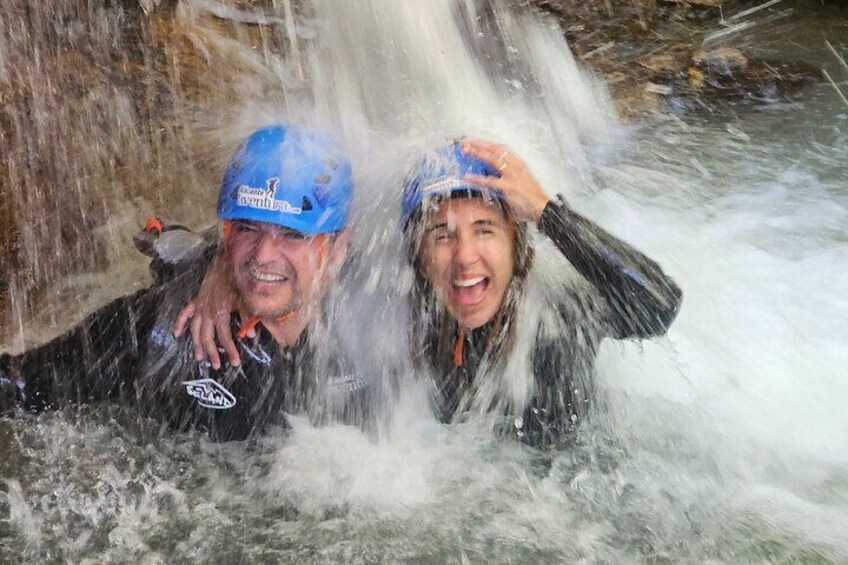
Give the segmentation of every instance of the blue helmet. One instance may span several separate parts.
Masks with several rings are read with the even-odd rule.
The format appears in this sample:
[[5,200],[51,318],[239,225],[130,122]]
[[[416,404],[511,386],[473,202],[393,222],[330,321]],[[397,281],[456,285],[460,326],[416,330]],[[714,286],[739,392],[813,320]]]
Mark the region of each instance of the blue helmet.
[[223,220],[246,220],[270,223],[308,234],[331,233],[342,229],[347,225],[348,210],[353,196],[353,187],[350,164],[331,140],[313,132],[291,126],[275,125],[257,130],[241,145],[224,174],[217,209],[218,217]]
[[441,199],[456,196],[476,196],[480,195],[503,201],[499,192],[471,184],[464,179],[468,173],[480,176],[499,176],[498,171],[487,163],[464,153],[459,143],[456,141],[421,156],[404,183],[401,214],[402,225],[406,226],[413,215],[424,202],[432,198]]

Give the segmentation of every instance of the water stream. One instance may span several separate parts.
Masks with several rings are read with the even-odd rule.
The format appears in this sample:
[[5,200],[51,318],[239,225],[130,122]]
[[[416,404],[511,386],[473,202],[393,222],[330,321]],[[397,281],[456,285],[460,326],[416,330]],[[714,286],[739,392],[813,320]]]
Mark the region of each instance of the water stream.
[[[185,25],[209,44],[221,37],[197,15],[216,9],[234,27],[265,17],[266,43],[286,44],[286,56],[237,43],[227,44],[237,67],[252,57],[268,76],[241,85],[250,92],[226,118],[211,117],[203,129],[220,154],[253,125],[273,118],[335,124],[348,145],[359,180],[355,243],[364,264],[340,284],[356,298],[339,305],[338,323],[348,328],[365,366],[402,355],[404,269],[399,260],[396,212],[403,167],[419,148],[462,133],[503,140],[526,158],[550,192],[563,192],[575,207],[657,259],[685,290],[684,307],[667,337],[643,343],[605,342],[599,357],[595,411],[565,450],[549,453],[499,441],[475,422],[448,427],[433,422],[412,381],[378,442],[342,425],[317,429],[295,418],[290,434],[270,436],[250,445],[210,443],[195,436],[152,434],[114,406],[99,406],[0,423],[0,560],[11,562],[321,562],[848,563],[848,347],[848,269],[847,108],[827,82],[812,86],[799,98],[693,113],[674,112],[674,104],[634,125],[617,124],[602,84],[576,65],[555,23],[498,2],[328,0],[293,7],[285,1],[267,12],[236,12],[206,0],[180,3]],[[822,12],[799,3],[790,18],[728,39],[760,49],[832,64],[822,33],[837,47],[848,41],[845,9]],[[89,305],[137,285],[135,281],[92,284],[86,273],[143,273],[143,260],[116,250],[97,269],[71,268]],[[186,189],[186,209],[214,191],[195,177]],[[30,328],[20,319],[13,323],[11,347],[21,347]],[[122,215],[111,228],[117,234],[131,221]],[[361,332],[363,315],[373,319],[374,330]],[[848,91],[848,71],[832,74]],[[794,35],[788,46],[774,26]]]

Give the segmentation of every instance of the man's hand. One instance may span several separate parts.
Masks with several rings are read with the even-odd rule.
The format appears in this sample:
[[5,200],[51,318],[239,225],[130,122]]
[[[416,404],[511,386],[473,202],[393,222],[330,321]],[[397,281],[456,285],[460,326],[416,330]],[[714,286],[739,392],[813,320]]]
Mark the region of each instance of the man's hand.
[[[240,358],[233,337],[230,324],[231,315],[235,302],[235,296],[227,271],[226,258],[219,254],[214,259],[205,277],[197,296],[182,309],[176,320],[174,331],[175,337],[181,337],[190,321],[193,348],[197,361],[208,360],[215,370],[221,368],[221,360],[216,338],[226,354],[231,365],[236,366],[240,365]],[[248,337],[252,337],[248,332]]]
[[544,209],[550,200],[523,160],[502,145],[479,140],[464,140],[461,145],[465,153],[483,161],[499,171],[500,177],[489,176],[467,175],[466,179],[476,185],[494,190],[500,193],[518,220],[538,222]]

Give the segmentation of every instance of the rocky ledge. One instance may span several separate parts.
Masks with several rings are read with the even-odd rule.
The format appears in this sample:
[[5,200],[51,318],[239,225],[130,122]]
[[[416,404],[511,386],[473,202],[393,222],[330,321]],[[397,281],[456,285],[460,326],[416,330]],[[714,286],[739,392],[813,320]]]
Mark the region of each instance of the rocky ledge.
[[571,47],[580,61],[605,78],[621,115],[625,118],[634,119],[644,112],[655,108],[665,100],[672,100],[687,107],[713,109],[727,102],[746,101],[759,102],[791,95],[804,85],[822,78],[820,69],[805,62],[766,60],[753,57],[734,45],[734,31],[741,29],[754,18],[761,17],[773,2],[756,2],[741,6],[735,2],[733,19],[724,20],[720,0],[698,0],[658,2],[650,0],[535,0],[536,7],[554,15],[560,22]]

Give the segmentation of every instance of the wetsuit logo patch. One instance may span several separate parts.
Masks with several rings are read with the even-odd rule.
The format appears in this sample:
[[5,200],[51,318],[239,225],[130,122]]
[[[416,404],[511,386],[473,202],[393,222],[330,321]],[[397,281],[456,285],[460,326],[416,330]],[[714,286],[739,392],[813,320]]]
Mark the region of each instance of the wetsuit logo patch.
[[168,348],[173,346],[177,343],[173,336],[173,332],[168,328],[154,328],[149,335],[154,344],[160,347]]
[[196,399],[198,404],[203,407],[213,409],[229,409],[236,405],[236,399],[231,393],[220,384],[211,378],[188,381],[183,382],[188,394]]
[[329,382],[329,387],[333,392],[342,393],[350,393],[360,389],[365,388],[369,384],[364,380],[352,375],[345,375],[334,378],[331,378]]

